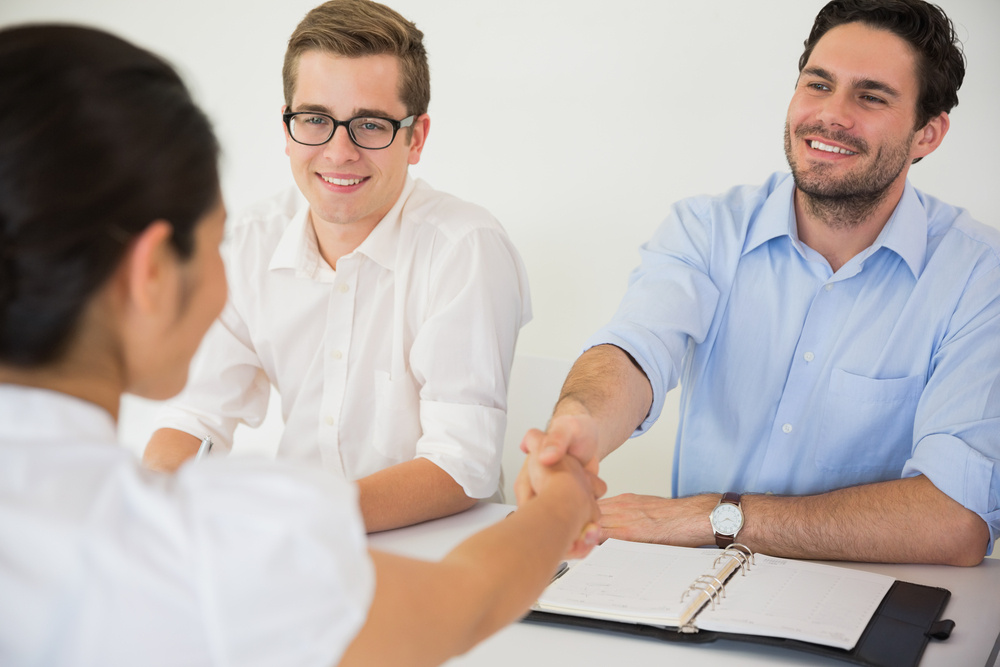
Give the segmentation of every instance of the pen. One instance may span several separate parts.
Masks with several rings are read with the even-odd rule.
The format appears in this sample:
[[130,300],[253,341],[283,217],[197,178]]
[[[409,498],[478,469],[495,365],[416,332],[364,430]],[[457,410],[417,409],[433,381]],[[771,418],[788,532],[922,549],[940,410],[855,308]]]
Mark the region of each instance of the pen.
[[211,451],[213,444],[211,436],[207,434],[202,440],[200,446],[196,455],[196,460],[200,460]]

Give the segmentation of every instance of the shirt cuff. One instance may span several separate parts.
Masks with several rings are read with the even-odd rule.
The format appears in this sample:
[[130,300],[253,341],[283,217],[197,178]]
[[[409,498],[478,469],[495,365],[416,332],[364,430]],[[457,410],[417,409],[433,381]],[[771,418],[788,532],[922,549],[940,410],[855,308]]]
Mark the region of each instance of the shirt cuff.
[[174,429],[192,435],[200,440],[207,436],[211,436],[213,443],[212,451],[218,453],[232,451],[233,434],[238,423],[236,419],[226,420],[230,423],[219,424],[203,419],[192,413],[173,406],[167,406],[158,413],[154,421],[154,430],[165,428]]
[[629,437],[633,438],[639,436],[650,428],[658,419],[663,407],[666,390],[662,384],[662,379],[656,365],[646,362],[646,358],[637,347],[618,335],[602,328],[585,342],[582,353],[599,345],[609,344],[619,348],[628,353],[639,366],[650,383],[653,397],[649,411],[644,420],[633,432]]
[[992,553],[995,542],[1000,532],[1000,480],[995,462],[959,438],[941,433],[923,437],[915,448],[913,457],[903,467],[902,478],[923,474],[941,491],[983,519],[988,524],[990,536],[987,554]]
[[506,426],[506,414],[504,410],[483,406],[422,400],[420,404],[420,416],[422,435],[417,443],[416,456],[430,460],[450,475],[463,489],[470,498],[487,498],[495,493],[499,485],[503,443]]

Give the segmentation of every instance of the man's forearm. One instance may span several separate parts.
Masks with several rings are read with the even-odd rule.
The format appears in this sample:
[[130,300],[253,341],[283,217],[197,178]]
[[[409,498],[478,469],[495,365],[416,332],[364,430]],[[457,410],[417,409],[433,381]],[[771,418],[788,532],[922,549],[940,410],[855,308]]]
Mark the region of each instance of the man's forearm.
[[957,565],[977,565],[985,555],[989,537],[988,527],[981,518],[940,491],[924,476],[852,487],[814,496],[790,497],[746,496],[744,509],[748,524],[739,539],[764,552],[787,557],[877,562],[930,563]]
[[173,472],[187,460],[196,454],[200,445],[200,440],[196,437],[185,432],[169,428],[161,428],[153,433],[143,455],[143,464],[150,469],[166,472]]
[[445,471],[427,459],[418,458],[395,465],[358,480],[361,512],[368,532],[382,531],[409,525],[457,513],[471,507],[477,500],[467,496],[461,486]]
[[[872,562],[924,563],[975,565],[984,557],[989,538],[988,527],[982,519],[941,492],[926,477],[919,476],[847,488],[811,496],[789,497],[762,495],[743,495],[742,502],[746,523],[736,539],[753,550],[781,557]],[[696,546],[715,543],[707,515],[720,497],[717,493],[677,499],[667,499],[630,495],[618,496],[601,502],[603,536],[640,541]]]
[[553,416],[587,414],[593,419],[597,427],[597,458],[602,459],[628,439],[646,417],[652,403],[652,388],[646,376],[623,350],[612,345],[600,345],[586,351],[575,362],[562,388]]

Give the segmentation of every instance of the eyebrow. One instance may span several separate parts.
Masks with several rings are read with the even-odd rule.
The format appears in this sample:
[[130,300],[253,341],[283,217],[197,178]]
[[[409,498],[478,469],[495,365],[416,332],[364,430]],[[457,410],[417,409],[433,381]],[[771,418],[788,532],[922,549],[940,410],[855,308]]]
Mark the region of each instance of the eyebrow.
[[[901,95],[900,91],[886,83],[878,80],[867,78],[859,78],[851,80],[851,86],[856,89],[879,91],[891,97],[898,99]],[[823,68],[816,66],[806,67],[802,72],[803,75],[815,76],[833,82],[837,81],[835,76]]]
[[[360,109],[355,109],[350,118],[363,117],[379,117],[393,119],[392,115],[383,110],[368,108],[362,108]],[[302,104],[295,110],[300,111],[321,113],[333,116],[332,112],[328,107],[318,104]]]

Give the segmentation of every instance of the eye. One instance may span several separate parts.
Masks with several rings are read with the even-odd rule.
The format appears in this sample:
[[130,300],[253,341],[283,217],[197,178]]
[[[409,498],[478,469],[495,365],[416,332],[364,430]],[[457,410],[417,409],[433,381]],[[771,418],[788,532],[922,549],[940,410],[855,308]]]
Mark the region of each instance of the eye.
[[808,83],[806,85],[807,88],[817,91],[830,91],[830,88],[826,85],[822,83],[816,82]]
[[328,125],[330,120],[323,116],[317,115],[303,115],[298,117],[299,121],[300,122],[307,125],[318,126]]
[[378,118],[369,117],[365,118],[360,118],[355,121],[354,126],[356,131],[373,133],[376,132],[380,132],[391,131],[391,126],[386,120]]
[[869,103],[882,105],[886,104],[885,100],[876,96],[869,94],[865,94],[861,96],[862,100]]

